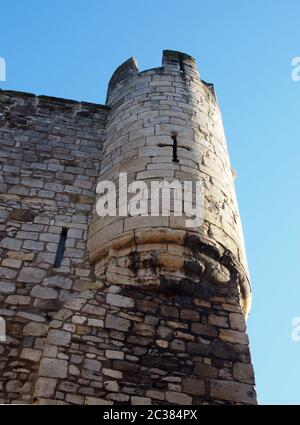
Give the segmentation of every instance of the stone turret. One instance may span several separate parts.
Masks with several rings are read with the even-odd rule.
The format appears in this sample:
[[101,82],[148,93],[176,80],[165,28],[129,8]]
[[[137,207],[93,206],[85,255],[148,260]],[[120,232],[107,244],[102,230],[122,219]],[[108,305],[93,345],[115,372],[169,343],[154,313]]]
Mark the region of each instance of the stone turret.
[[5,162],[1,167],[3,174],[1,197],[0,284],[1,317],[5,319],[8,339],[0,346],[1,354],[0,401],[48,404],[256,404],[256,397],[245,320],[251,305],[251,291],[242,231],[222,121],[213,85],[200,79],[194,58],[184,53],[165,50],[161,67],[140,72],[134,58],[129,59],[115,71],[108,85],[106,106],[13,92],[0,92],[0,136]]
[[[190,56],[179,52],[163,51],[162,67],[140,72],[135,59],[129,59],[114,72],[108,87],[107,104],[110,108],[107,120],[99,182],[108,180],[114,183],[121,196],[116,201],[116,215],[102,217],[95,212],[90,228],[88,245],[90,260],[94,263],[96,276],[104,281],[108,292],[115,292],[111,313],[112,327],[118,329],[118,322],[127,329],[123,337],[126,349],[136,359],[133,376],[145,376],[139,387],[141,396],[153,401],[214,402],[218,401],[254,403],[255,399],[244,317],[249,313],[251,294],[245,250],[234,185],[220,113],[213,86],[201,80],[194,59]],[[202,211],[199,224],[187,225],[189,217],[176,215],[174,204],[170,203],[170,214],[152,214],[150,186],[153,181],[172,183],[175,179],[183,185],[185,181],[201,183],[202,198],[191,202]],[[148,189],[140,197],[147,207],[140,216],[130,215],[130,203],[135,194],[130,192],[130,185],[137,181],[145,183]],[[131,366],[126,364],[124,373],[131,375]],[[155,194],[162,202],[165,193],[161,191]],[[126,174],[127,182],[120,181],[120,174]],[[174,137],[176,141],[176,158],[174,158]],[[175,190],[170,200],[176,199]]]
[[[113,75],[108,88],[107,105],[111,108],[108,116],[99,181],[112,180],[123,196],[120,202],[129,202],[133,195],[127,194],[125,186],[119,188],[119,173],[126,173],[128,185],[136,180],[146,182],[148,189],[143,201],[147,202],[147,214],[132,217],[127,205],[118,205],[116,216],[99,217],[96,212],[89,233],[89,251],[91,261],[96,263],[97,274],[101,275],[104,266],[111,283],[118,279],[117,263],[127,255],[130,259],[132,268],[125,281],[130,285],[173,285],[182,287],[199,284],[203,278],[223,283],[227,282],[234,276],[237,288],[241,291],[241,303],[245,313],[249,311],[251,295],[243,238],[233,180],[220,113],[212,85],[201,81],[193,57],[179,52],[164,51],[162,67],[140,72],[134,59],[130,59],[118,68]],[[183,185],[185,181],[198,182],[202,184],[201,223],[188,227],[186,214],[177,217],[171,204],[171,214],[151,214],[151,200],[150,185],[153,180],[170,182],[177,180]],[[177,161],[173,157],[173,142],[175,134],[177,145]],[[162,200],[163,190],[158,195]]]

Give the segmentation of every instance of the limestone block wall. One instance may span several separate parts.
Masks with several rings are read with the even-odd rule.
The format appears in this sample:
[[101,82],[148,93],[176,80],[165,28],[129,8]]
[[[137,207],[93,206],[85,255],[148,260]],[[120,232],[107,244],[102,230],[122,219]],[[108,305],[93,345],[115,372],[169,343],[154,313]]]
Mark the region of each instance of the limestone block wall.
[[104,281],[102,287],[81,292],[52,318],[41,361],[33,401],[42,404],[96,404],[100,405],[127,404],[137,405],[184,404],[256,404],[253,372],[245,327],[245,321],[239,305],[239,296],[235,282],[224,285],[210,281],[204,280],[194,288],[183,287],[162,288],[115,284]]
[[[0,343],[0,402],[9,403],[70,404],[256,404],[256,396],[245,321],[251,293],[242,233],[222,122],[213,87],[201,80],[193,58],[180,52],[164,51],[162,67],[141,72],[132,58],[116,69],[109,84],[106,105],[97,105],[0,90],[0,255],[0,316],[7,320],[7,341]],[[98,217],[95,210],[97,182],[106,179],[117,183],[120,171],[128,173],[128,182],[159,180],[202,181],[204,185],[204,222],[196,228],[186,228],[185,216]],[[65,250],[60,267],[54,267],[57,249],[67,228]],[[177,137],[179,162],[172,162],[172,137]]]
[[[0,91],[0,295],[0,316],[6,320],[7,340],[0,345],[0,402],[31,402],[39,363],[49,322],[53,316],[74,293],[83,290],[93,279],[92,268],[86,260],[87,255],[86,246],[88,225],[94,201],[95,182],[99,172],[105,121],[107,110],[104,106],[7,91]],[[53,268],[62,228],[68,229],[64,255],[60,268]]]

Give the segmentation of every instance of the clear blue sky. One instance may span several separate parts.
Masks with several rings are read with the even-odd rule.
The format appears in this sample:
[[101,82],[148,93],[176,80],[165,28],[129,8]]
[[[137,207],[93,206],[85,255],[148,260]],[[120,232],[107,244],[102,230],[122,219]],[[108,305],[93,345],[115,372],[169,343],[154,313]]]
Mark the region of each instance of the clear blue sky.
[[114,69],[131,55],[137,57],[141,69],[160,66],[162,49],[180,50],[196,57],[202,78],[215,84],[222,112],[233,167],[238,171],[237,190],[245,234],[254,294],[253,307],[248,324],[259,399],[262,404],[300,404],[300,342],[296,343],[291,340],[291,320],[300,314],[299,249],[300,234],[299,215],[300,147],[300,84],[291,80],[291,59],[300,55],[300,0],[184,0],[122,0],[105,1],[99,0],[14,0],[8,1],[0,0],[0,56],[7,60],[7,81],[0,84],[1,89],[10,89],[101,103],[105,103],[106,85]]

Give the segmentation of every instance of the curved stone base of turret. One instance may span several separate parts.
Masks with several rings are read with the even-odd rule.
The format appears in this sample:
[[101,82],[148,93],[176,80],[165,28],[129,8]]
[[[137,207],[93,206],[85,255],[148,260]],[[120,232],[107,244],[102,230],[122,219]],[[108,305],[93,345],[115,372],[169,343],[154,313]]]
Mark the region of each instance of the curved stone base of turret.
[[149,228],[147,227],[126,232],[120,237],[113,238],[101,245],[97,243],[95,247],[89,243],[90,259],[96,263],[96,274],[101,278],[113,284],[124,284],[138,286],[162,286],[166,280],[173,281],[175,286],[185,286],[189,281],[191,287],[198,285],[205,279],[209,279],[217,283],[227,284],[231,281],[235,282],[240,292],[240,301],[243,313],[247,316],[251,306],[251,289],[247,273],[240,264],[238,264],[233,253],[215,241],[201,235],[197,232],[163,227]]

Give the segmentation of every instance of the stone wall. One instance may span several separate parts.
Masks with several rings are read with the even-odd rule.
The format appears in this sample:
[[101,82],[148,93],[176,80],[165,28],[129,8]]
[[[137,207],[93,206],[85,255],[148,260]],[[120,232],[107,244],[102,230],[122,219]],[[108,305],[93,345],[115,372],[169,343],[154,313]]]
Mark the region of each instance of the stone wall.
[[[198,236],[213,244],[221,244],[232,256],[240,270],[240,287],[245,310],[249,308],[251,296],[243,237],[234,187],[233,178],[228,155],[221,115],[212,86],[200,80],[195,60],[189,56],[178,52],[164,51],[162,67],[139,72],[135,60],[129,60],[116,70],[109,84],[107,102],[111,109],[107,119],[106,134],[104,145],[99,180],[113,180],[118,188],[119,173],[127,173],[128,183],[139,180],[148,183],[154,180],[171,182],[175,179],[180,182],[189,181],[202,183],[203,187],[204,207],[203,224],[188,228],[186,213],[179,217],[172,214],[168,216],[150,216],[151,201],[148,202],[148,216],[133,217],[120,215],[113,217],[99,217],[96,213],[90,227],[89,247],[90,257],[100,268],[109,261],[110,252],[127,248],[134,252],[137,245],[141,250],[141,245],[148,243],[174,242],[174,255],[186,248],[183,241],[189,236]],[[177,136],[178,163],[172,161],[172,134]],[[144,229],[143,241],[137,239],[135,229]],[[168,229],[168,238],[160,232],[162,228]],[[162,191],[158,196],[163,198]]]
[[[8,340],[0,345],[1,355],[0,400],[7,403],[76,404],[256,404],[253,372],[246,333],[245,316],[249,310],[251,294],[243,238],[222,122],[213,87],[200,79],[194,59],[180,52],[164,51],[162,67],[141,72],[132,58],[116,69],[109,84],[106,106],[90,104],[13,92],[0,92],[1,201],[0,206],[1,258],[0,315],[6,319]],[[203,181],[205,186],[204,222],[196,228],[186,228],[185,217],[100,217],[94,212],[96,182],[107,179],[117,182],[120,171],[128,173],[128,181],[164,179]],[[62,229],[68,229],[65,252],[60,267],[55,268],[54,264]],[[179,163],[172,162],[172,137],[177,133]]]
[[[92,268],[86,260],[87,255],[86,246],[88,226],[94,201],[95,183],[99,172],[105,121],[107,110],[104,106],[15,92],[0,91],[0,262],[0,316],[6,319],[7,342],[0,347],[1,360],[0,397],[1,402],[31,402],[39,363],[49,322],[53,316],[75,292],[80,291],[93,280]],[[63,227],[68,229],[65,254],[60,268],[53,268],[57,247]]]
[[192,289],[188,286],[171,287],[138,287],[130,285],[112,285],[106,282],[101,288],[83,292],[59,312],[51,323],[45,346],[35,393],[35,400],[42,404],[61,403],[88,404],[185,404],[256,404],[253,373],[245,328],[245,320],[241,310],[235,282],[225,286],[204,280]]

